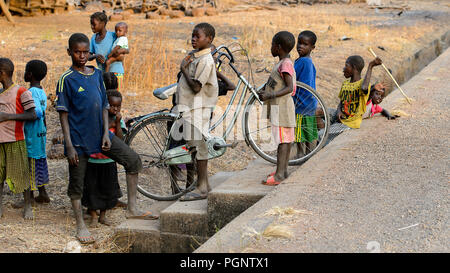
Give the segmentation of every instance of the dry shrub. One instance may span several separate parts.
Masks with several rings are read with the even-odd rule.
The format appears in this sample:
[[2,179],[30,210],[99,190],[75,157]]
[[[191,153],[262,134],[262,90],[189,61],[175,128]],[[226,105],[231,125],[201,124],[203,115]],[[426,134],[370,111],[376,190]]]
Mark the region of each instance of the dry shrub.
[[124,83],[127,90],[133,90],[148,91],[172,83],[176,79],[177,69],[177,62],[175,62],[171,52],[167,47],[167,37],[165,36],[168,30],[164,27],[160,25],[152,26],[151,33],[129,37],[129,39],[133,43],[130,47],[130,53],[126,57],[124,62],[125,70],[127,74],[124,80]]

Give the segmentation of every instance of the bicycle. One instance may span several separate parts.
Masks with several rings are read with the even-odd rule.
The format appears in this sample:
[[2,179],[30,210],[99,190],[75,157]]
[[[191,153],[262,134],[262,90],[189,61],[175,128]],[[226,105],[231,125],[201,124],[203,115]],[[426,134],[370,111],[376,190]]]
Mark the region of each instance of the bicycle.
[[[146,197],[161,201],[175,200],[195,187],[195,183],[185,187],[181,186],[179,182],[186,181],[187,175],[186,164],[192,164],[192,158],[185,144],[175,140],[172,136],[175,122],[180,119],[180,115],[172,112],[168,109],[162,110],[134,118],[129,132],[124,141],[140,155],[144,166],[138,185],[138,191]],[[231,120],[224,133],[220,136],[205,136],[208,145],[209,159],[217,158],[224,154],[227,148],[234,148],[237,143],[227,144],[226,140],[235,125],[242,108],[244,106],[242,121],[242,132],[245,142],[262,158],[276,165],[276,147],[273,142],[270,122],[262,116],[264,104],[259,99],[258,92],[263,88],[264,84],[256,88],[238,71],[234,64],[235,60],[233,55],[229,48],[223,45],[214,50],[213,55],[217,54],[218,69],[225,62],[232,70],[238,78],[238,82],[225,111],[214,124],[209,128],[210,133],[225,121],[241,89],[238,101]],[[324,114],[323,118],[324,128],[320,129],[310,129],[318,131],[317,143],[313,149],[304,153],[301,157],[294,156],[289,161],[289,165],[300,165],[323,147],[328,135],[329,119],[326,106],[318,93],[308,85],[297,81],[297,88],[303,88],[308,96],[314,97],[317,102],[317,107],[322,107]],[[252,73],[250,61],[247,52],[242,47],[238,51],[243,51],[248,60],[250,73]],[[249,92],[250,96],[244,105],[244,100]],[[178,171],[174,174],[174,165]]]

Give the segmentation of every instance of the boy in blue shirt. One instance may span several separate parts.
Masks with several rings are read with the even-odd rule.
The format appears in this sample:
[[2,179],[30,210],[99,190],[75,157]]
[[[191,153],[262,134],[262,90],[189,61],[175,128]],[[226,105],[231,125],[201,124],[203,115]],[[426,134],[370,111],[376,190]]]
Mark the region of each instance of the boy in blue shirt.
[[57,93],[58,99],[56,108],[59,113],[65,144],[65,151],[69,164],[69,176],[68,195],[71,200],[77,227],[77,239],[84,244],[96,242],[83,221],[81,201],[87,165],[89,156],[101,152],[124,167],[126,171],[128,206],[126,214],[126,218],[149,219],[157,219],[149,212],[142,213],[137,209],[136,202],[138,175],[142,168],[142,164],[138,154],[134,151],[115,135],[109,132],[108,115],[109,105],[101,71],[91,66],[86,66],[89,54],[89,38],[82,33],[75,33],[69,39],[69,47],[68,52],[72,60],[72,67],[62,75],[57,86]]
[[[31,190],[36,190],[36,186],[40,194],[34,199],[37,203],[49,203],[50,201],[45,188],[49,181],[48,167],[46,157],[46,136],[47,130],[46,126],[45,113],[47,106],[47,97],[40,83],[45,77],[47,73],[47,67],[44,61],[37,60],[32,60],[26,64],[24,78],[25,82],[29,82],[30,86],[29,90],[32,94],[34,100],[37,119],[32,121],[25,122],[24,129],[26,143],[32,181],[31,180],[32,185]],[[31,192],[31,198],[33,199],[33,192]]]
[[[302,156],[303,149],[305,149],[305,155],[314,149],[318,138],[318,134],[316,116],[317,100],[312,94],[304,89],[299,88],[293,97],[295,106],[296,117],[295,140],[297,144],[298,157]],[[298,36],[297,51],[300,57],[294,62],[294,67],[296,74],[296,80],[306,84],[315,89],[316,70],[311,58],[310,54],[315,47],[315,45],[317,38],[314,32],[306,30],[300,33]]]

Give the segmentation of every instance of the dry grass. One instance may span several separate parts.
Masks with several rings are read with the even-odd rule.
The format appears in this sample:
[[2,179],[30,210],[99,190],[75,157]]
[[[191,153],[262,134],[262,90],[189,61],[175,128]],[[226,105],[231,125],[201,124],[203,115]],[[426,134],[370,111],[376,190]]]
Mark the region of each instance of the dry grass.
[[266,237],[282,238],[286,238],[288,239],[293,237],[293,233],[289,227],[285,225],[281,225],[271,224],[266,228],[262,234],[262,236],[268,238]]
[[297,210],[291,207],[286,208],[282,208],[277,206],[269,210],[264,213],[264,216],[270,216],[287,217],[294,216],[299,214],[312,215],[312,212],[311,212],[304,210]]

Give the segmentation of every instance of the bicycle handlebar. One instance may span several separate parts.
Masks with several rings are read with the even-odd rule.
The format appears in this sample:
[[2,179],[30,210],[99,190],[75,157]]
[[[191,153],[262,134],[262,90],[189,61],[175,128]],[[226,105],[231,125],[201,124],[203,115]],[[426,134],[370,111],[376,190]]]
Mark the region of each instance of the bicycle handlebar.
[[[217,53],[219,52],[219,53],[219,57],[223,55],[224,56],[225,56],[229,59],[230,63],[234,63],[234,57],[230,50],[224,45],[220,45],[222,46],[217,47],[215,51],[211,53],[213,54],[212,55],[216,54]],[[226,50],[228,54],[221,52],[218,51],[222,50],[220,49],[224,49]]]

